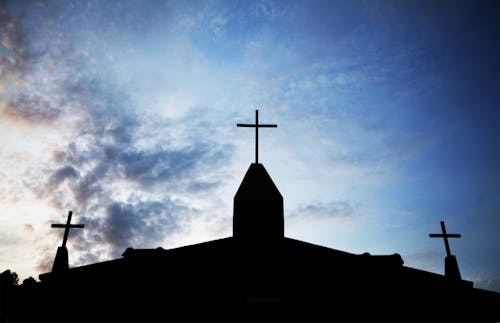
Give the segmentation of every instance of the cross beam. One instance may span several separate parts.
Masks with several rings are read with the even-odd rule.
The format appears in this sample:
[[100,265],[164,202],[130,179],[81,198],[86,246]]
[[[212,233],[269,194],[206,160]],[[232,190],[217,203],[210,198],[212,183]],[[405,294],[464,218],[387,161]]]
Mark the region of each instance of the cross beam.
[[66,245],[67,240],[70,228],[84,228],[84,224],[70,224],[71,222],[72,215],[72,211],[69,211],[68,215],[67,222],[66,224],[52,224],[51,227],[54,228],[63,228],[65,229],[64,236],[63,240],[62,247],[65,247]]
[[264,128],[271,127],[275,128],[278,126],[275,124],[259,124],[258,117],[258,111],[257,109],[255,114],[256,120],[255,124],[242,124],[238,123],[236,127],[254,127],[255,129],[255,139],[256,137],[255,146],[255,162],[257,165],[258,161],[258,129],[260,128]]
[[459,234],[450,234],[446,232],[444,221],[440,221],[442,232],[441,234],[429,234],[429,237],[434,238],[443,238],[444,240],[447,256],[450,256],[451,254],[450,248],[449,245],[448,238],[459,238],[462,236]]

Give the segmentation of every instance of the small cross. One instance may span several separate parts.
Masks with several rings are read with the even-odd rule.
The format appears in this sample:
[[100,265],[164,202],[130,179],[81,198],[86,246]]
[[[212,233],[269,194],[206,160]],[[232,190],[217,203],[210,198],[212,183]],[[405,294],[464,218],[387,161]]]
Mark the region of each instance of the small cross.
[[255,129],[255,135],[256,139],[255,148],[255,162],[257,165],[258,161],[258,129],[261,128],[268,127],[272,127],[276,128],[278,126],[275,124],[259,124],[258,119],[258,110],[256,110],[256,120],[255,124],[241,124],[239,123],[238,122],[237,127],[254,127]]
[[451,254],[449,245],[448,238],[459,238],[462,236],[459,234],[448,234],[446,231],[444,221],[440,221],[441,226],[442,230],[442,234],[429,234],[429,237],[434,238],[443,238],[444,240],[447,256],[450,256]]
[[82,224],[70,224],[72,216],[72,211],[69,211],[68,215],[67,222],[66,224],[52,224],[51,227],[54,228],[65,228],[64,236],[63,240],[62,247],[65,247],[66,245],[67,240],[70,228],[84,228],[84,225]]

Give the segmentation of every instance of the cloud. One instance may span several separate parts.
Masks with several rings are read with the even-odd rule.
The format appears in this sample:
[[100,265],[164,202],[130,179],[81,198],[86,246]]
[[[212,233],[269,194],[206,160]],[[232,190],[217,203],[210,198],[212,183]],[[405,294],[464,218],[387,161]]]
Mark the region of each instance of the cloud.
[[37,124],[44,123],[49,123],[54,121],[61,115],[61,111],[52,106],[49,101],[37,95],[21,95],[13,97],[10,101],[1,103],[1,112],[3,116],[13,121],[19,121]]
[[0,56],[0,66],[1,68],[0,75],[3,80],[5,76],[9,76],[13,79],[17,78],[22,80],[24,76],[31,68],[34,62],[41,53],[34,50],[30,45],[31,38],[30,40],[28,29],[22,24],[22,19],[19,17],[15,17],[4,8],[0,8],[0,34],[2,41],[2,46],[7,49],[5,56]]
[[442,269],[443,263],[443,256],[442,251],[432,250],[417,250],[404,256],[405,263],[410,267],[420,268],[434,272],[442,272],[443,268]]
[[13,245],[19,243],[19,237],[15,236],[14,234],[8,233],[0,233],[0,241],[2,246]]
[[177,177],[182,176],[191,169],[194,168],[196,163],[206,154],[207,148],[204,144],[200,144],[199,146],[176,150],[161,149],[157,151],[145,151],[141,150],[123,151],[116,147],[105,147],[105,155],[108,160],[113,163],[119,171],[122,177],[140,183],[142,186],[153,185],[157,182],[162,182]]
[[15,45],[9,34],[5,33],[2,38],[2,45],[7,48],[10,49],[12,49]]
[[128,247],[152,247],[152,244],[157,243],[167,235],[177,232],[183,229],[183,225],[187,223],[186,214],[189,209],[185,206],[174,202],[170,200],[165,200],[160,202],[154,201],[142,201],[136,204],[116,202],[111,203],[106,209],[106,216],[103,222],[102,234],[106,241],[111,244],[114,254],[121,253]]
[[33,225],[29,224],[23,224],[22,230],[24,231],[22,232],[28,233],[32,233],[34,230]]
[[255,11],[257,16],[262,16],[269,19],[275,19],[280,17],[284,15],[286,11],[285,10],[284,5],[274,1],[265,0],[261,0],[255,3]]
[[61,168],[60,168],[52,174],[49,180],[50,186],[56,186],[58,185],[65,180],[69,178],[78,178],[79,175],[77,170],[71,166],[65,166]]
[[[196,118],[189,116],[180,121],[144,115],[110,73],[105,73],[89,67],[88,58],[74,47],[66,29],[56,30],[71,21],[70,17],[62,15],[61,19],[49,24],[49,20],[57,15],[58,9],[43,18],[52,28],[41,27],[46,35],[25,27],[27,22],[4,11],[0,12],[0,40],[4,49],[0,58],[0,71],[5,89],[4,101],[0,107],[1,116],[10,120],[47,127],[61,135],[46,156],[52,157],[49,161],[30,166],[30,180],[25,180],[25,185],[51,206],[65,211],[74,210],[75,222],[85,224],[85,229],[71,231],[68,242],[74,252],[69,262],[77,265],[117,257],[128,247],[143,248],[156,247],[164,241],[188,230],[191,224],[200,214],[191,203],[193,196],[215,191],[224,179],[208,176],[208,171],[221,166],[222,161],[228,160],[233,146],[216,143],[201,128],[215,128],[208,122],[201,124],[193,122]],[[47,241],[40,236],[35,243],[40,255],[37,271],[49,271],[52,265],[54,250],[47,247]],[[126,15],[126,20],[130,22],[127,32],[144,30],[153,27],[148,21],[144,22],[141,15]],[[109,21],[98,14],[89,18],[105,25],[103,31],[106,37],[117,31],[114,18]],[[213,28],[223,28],[225,21],[215,17]],[[38,7],[39,12],[50,11],[51,4]],[[127,5],[117,5],[118,9],[129,13]],[[54,129],[53,124],[63,125]],[[148,10],[156,11],[151,5]],[[46,48],[38,51],[37,46]]]
[[[76,73],[70,73],[57,89],[64,114],[58,115],[59,121],[72,123],[68,142],[53,152],[51,163],[44,172],[42,182],[31,187],[42,195],[49,190],[54,207],[73,210],[79,215],[78,223],[85,223],[85,229],[71,233],[69,241],[78,256],[74,263],[83,264],[111,257],[119,257],[127,247],[141,248],[158,246],[166,238],[173,237],[189,229],[189,223],[198,216],[196,209],[180,200],[189,201],[188,195],[212,191],[220,185],[220,179],[207,178],[206,173],[208,169],[219,166],[232,151],[232,146],[215,143],[196,127],[213,128],[208,122],[201,125],[190,122],[191,117],[178,123],[168,119],[151,121],[138,115],[127,95],[111,82],[86,75],[75,77]],[[49,263],[42,258],[41,268],[48,268]]]
[[349,218],[355,215],[356,205],[354,205],[350,202],[346,201],[338,201],[327,204],[319,203],[299,206],[296,210],[292,211],[289,217],[304,217],[327,218]]
[[[55,205],[61,208],[80,210],[81,220],[86,226],[86,230],[74,234],[75,248],[80,251],[78,262],[83,263],[95,261],[100,257],[119,257],[128,246],[137,248],[157,246],[165,237],[184,232],[196,211],[181,201],[174,201],[171,197],[188,192],[204,192],[214,190],[220,181],[203,179],[206,169],[215,166],[231,152],[231,147],[219,145],[197,136],[185,138],[168,135],[168,141],[156,135],[157,131],[154,127],[144,131],[150,124],[135,115],[125,94],[111,87],[98,85],[98,81],[81,80],[82,84],[65,87],[66,98],[74,105],[82,108],[77,112],[81,121],[70,142],[53,153],[52,170],[46,174],[46,183],[37,189],[42,191],[51,190],[62,194],[51,194]],[[166,123],[175,132],[176,125]],[[161,128],[162,133],[170,131]],[[108,251],[102,251],[103,245]]]
[[493,275],[474,280],[474,284],[476,288],[479,288],[493,291],[500,292],[500,274],[495,274]]
[[52,268],[54,259],[55,256],[54,251],[46,246],[39,246],[39,256],[38,261],[36,265],[36,270],[41,273],[51,272]]
[[171,238],[179,234],[185,233],[189,228],[193,215],[197,215],[197,210],[181,202],[172,200],[166,197],[162,200],[156,201],[143,199],[133,202],[112,201],[106,205],[96,205],[94,211],[102,210],[103,214],[98,217],[93,216],[90,212],[83,216],[79,217],[78,223],[85,223],[85,229],[72,231],[69,240],[72,244],[72,249],[78,252],[79,259],[75,263],[84,264],[98,261],[101,257],[112,258],[119,257],[128,247],[139,248],[155,248],[167,237]]
[[12,121],[23,122],[30,124],[42,124],[51,123],[57,120],[63,111],[59,108],[63,105],[59,98],[46,90],[52,86],[50,78],[40,76],[42,59],[50,54],[46,45],[35,44],[42,31],[29,27],[24,15],[13,16],[5,7],[4,3],[0,7],[0,37],[3,48],[0,52],[0,85],[3,95],[3,100],[0,105],[0,116]]

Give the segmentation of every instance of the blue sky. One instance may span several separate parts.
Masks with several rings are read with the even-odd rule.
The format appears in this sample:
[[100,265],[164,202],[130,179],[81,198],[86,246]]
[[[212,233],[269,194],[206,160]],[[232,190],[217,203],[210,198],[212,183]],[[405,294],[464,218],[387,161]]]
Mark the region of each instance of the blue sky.
[[428,238],[428,233],[440,231],[439,220],[445,220],[449,232],[463,234],[450,242],[464,276],[480,287],[500,291],[499,231],[500,163],[499,157],[500,23],[498,2],[444,1],[10,1],[3,3],[0,16],[0,123],[1,127],[0,268],[17,271],[23,279],[49,270],[63,233],[50,228],[50,223],[65,221],[67,211],[74,210],[73,220],[87,226],[69,234],[70,264],[76,266],[119,257],[126,247],[174,247],[232,235],[232,199],[253,157],[253,132],[234,125],[253,121],[255,109],[259,109],[261,122],[278,124],[278,128],[261,130],[260,158],[284,197],[286,236],[354,253],[401,254],[407,266],[443,273],[444,249],[442,241]]

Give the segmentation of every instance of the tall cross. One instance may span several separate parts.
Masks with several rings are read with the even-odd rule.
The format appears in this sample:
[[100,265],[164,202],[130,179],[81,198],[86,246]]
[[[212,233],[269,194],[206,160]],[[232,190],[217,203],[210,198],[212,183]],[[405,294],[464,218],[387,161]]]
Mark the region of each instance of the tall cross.
[[450,256],[451,254],[449,245],[448,238],[459,238],[462,236],[459,234],[448,234],[446,231],[444,221],[440,221],[442,232],[441,234],[429,234],[429,237],[434,238],[443,238],[444,240],[447,256]]
[[66,224],[52,224],[51,227],[54,228],[65,228],[64,236],[63,240],[62,247],[65,247],[66,245],[67,240],[70,228],[84,228],[84,224],[70,224],[71,222],[72,215],[72,211],[69,211],[68,215],[67,222]]
[[255,117],[256,115],[256,120],[255,124],[242,124],[238,123],[236,127],[254,127],[255,129],[255,135],[256,139],[255,144],[255,162],[257,165],[258,161],[258,129],[261,128],[272,127],[276,128],[278,126],[275,124],[259,124],[258,117],[258,110],[256,110]]

